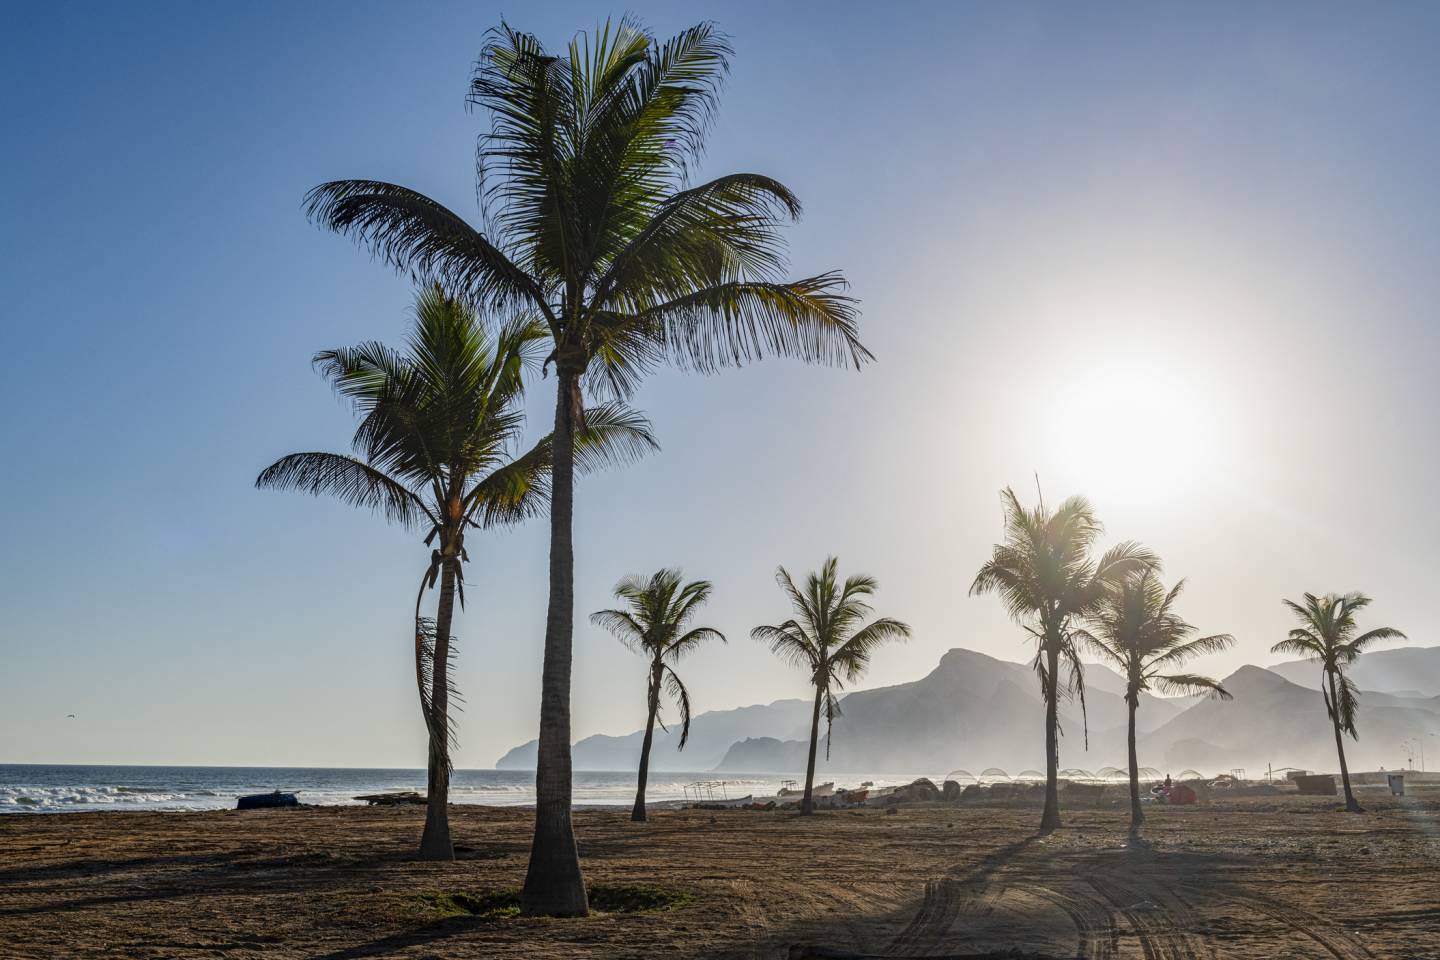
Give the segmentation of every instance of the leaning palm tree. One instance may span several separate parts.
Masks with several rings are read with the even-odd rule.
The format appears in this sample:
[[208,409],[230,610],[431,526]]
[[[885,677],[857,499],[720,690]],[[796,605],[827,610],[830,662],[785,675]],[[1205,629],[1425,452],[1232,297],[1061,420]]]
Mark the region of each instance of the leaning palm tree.
[[1355,614],[1373,601],[1357,591],[1342,595],[1331,593],[1321,597],[1306,592],[1303,604],[1283,600],[1302,625],[1291,630],[1287,639],[1274,645],[1271,652],[1295,655],[1322,665],[1322,693],[1327,713],[1332,723],[1348,812],[1364,812],[1353,792],[1344,752],[1342,732],[1358,740],[1356,725],[1359,691],[1345,671],[1369,645],[1382,639],[1406,639],[1401,631],[1388,627],[1377,628],[1358,635]]
[[[419,854],[426,859],[453,859],[447,809],[453,727],[450,720],[452,629],[455,601],[464,606],[465,532],[513,523],[544,510],[555,446],[548,435],[527,452],[518,451],[523,421],[521,407],[524,374],[540,360],[534,349],[546,334],[536,323],[520,320],[505,324],[492,336],[473,311],[433,288],[418,296],[413,329],[404,352],[374,342],[317,353],[313,364],[354,407],[361,420],[352,442],[359,456],[322,452],[286,455],[259,474],[256,486],[332,495],[354,505],[382,511],[390,521],[425,532],[425,544],[434,546],[415,601],[415,652],[420,701],[429,739],[427,813]],[[568,440],[573,457],[587,468],[633,457],[654,446],[647,421],[617,404],[589,409],[584,427]],[[433,618],[420,615],[423,596],[439,582],[439,603]]]
[[1062,691],[1060,675],[1062,660],[1068,676],[1063,692],[1078,696],[1084,711],[1083,675],[1074,624],[1097,609],[1105,594],[1127,575],[1157,562],[1153,553],[1133,542],[1122,542],[1093,559],[1090,551],[1104,529],[1084,497],[1068,498],[1051,514],[1042,501],[1032,510],[1022,506],[1012,488],[1003,490],[1005,542],[994,546],[991,560],[983,565],[970,587],[970,595],[998,592],[1011,616],[1038,645],[1034,665],[1039,677],[1046,709],[1045,726],[1047,769],[1045,802],[1040,828],[1043,834],[1060,827],[1058,804],[1058,706]]
[[687,174],[702,153],[731,51],[727,40],[706,22],[661,43],[628,17],[573,40],[562,54],[548,53],[536,38],[503,24],[491,33],[472,77],[469,102],[488,111],[491,123],[476,155],[484,224],[478,229],[436,201],[404,186],[369,180],[335,180],[308,194],[307,213],[324,226],[350,236],[401,271],[439,281],[471,301],[537,310],[549,335],[556,380],[549,587],[541,697],[535,830],[521,903],[525,914],[580,915],[588,910],[571,819],[570,692],[573,628],[573,462],[565,442],[580,421],[586,394],[622,399],[660,362],[706,372],[775,355],[857,367],[871,356],[858,339],[855,307],[838,272],[786,281],[780,224],[799,215],[799,201],[783,184],[763,175],[739,172],[691,186]]
[[865,575],[850,576],[840,585],[837,580],[837,558],[828,557],[818,574],[809,574],[802,592],[782,565],[777,569],[776,580],[789,599],[796,615],[776,626],[763,625],[752,629],[752,638],[767,643],[774,653],[793,665],[805,668],[815,691],[805,784],[800,813],[807,816],[814,812],[813,789],[820,717],[823,709],[827,724],[827,760],[833,719],[840,714],[836,693],[862,676],[875,650],[885,642],[908,640],[911,627],[890,617],[863,623],[872,610],[867,600],[879,587],[875,578]]
[[1198,674],[1163,672],[1176,669],[1193,656],[1221,651],[1233,644],[1236,638],[1225,633],[1195,638],[1196,628],[1174,612],[1173,608],[1186,583],[1183,579],[1166,592],[1154,566],[1129,575],[1109,590],[1088,618],[1089,629],[1076,632],[1076,637],[1086,642],[1118,669],[1126,681],[1125,700],[1128,706],[1128,750],[1132,840],[1138,843],[1143,816],[1140,802],[1136,739],[1136,717],[1141,694],[1155,688],[1172,695],[1213,695],[1226,700],[1232,697],[1216,680]]
[[678,749],[683,750],[688,740],[691,716],[689,693],[675,670],[675,664],[707,640],[714,639],[725,642],[722,632],[709,627],[685,628],[710,595],[713,585],[705,580],[682,583],[680,570],[663,569],[648,578],[633,576],[625,578],[614,588],[614,595],[625,603],[629,609],[604,609],[591,615],[591,622],[607,629],[629,647],[649,658],[647,689],[647,717],[638,770],[638,788],[632,812],[632,822],[646,821],[645,795],[654,725],[658,722],[666,729],[660,716],[662,684],[675,701],[680,715],[681,731]]

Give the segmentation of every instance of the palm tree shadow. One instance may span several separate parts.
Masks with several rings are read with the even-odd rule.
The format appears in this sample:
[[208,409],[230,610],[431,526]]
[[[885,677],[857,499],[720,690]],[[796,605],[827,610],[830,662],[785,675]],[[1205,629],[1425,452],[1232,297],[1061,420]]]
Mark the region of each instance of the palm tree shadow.
[[431,922],[421,927],[396,933],[367,942],[326,953],[313,955],[310,960],[357,960],[368,957],[383,956],[406,949],[433,943],[492,925],[492,923],[478,918],[455,917]]

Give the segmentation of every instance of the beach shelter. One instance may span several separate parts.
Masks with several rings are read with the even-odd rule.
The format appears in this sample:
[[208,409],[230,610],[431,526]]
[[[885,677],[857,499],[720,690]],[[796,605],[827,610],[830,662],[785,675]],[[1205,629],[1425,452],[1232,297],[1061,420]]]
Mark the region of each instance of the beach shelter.
[[1172,805],[1192,805],[1197,803],[1197,795],[1194,789],[1184,784],[1177,784],[1169,791],[1167,802]]

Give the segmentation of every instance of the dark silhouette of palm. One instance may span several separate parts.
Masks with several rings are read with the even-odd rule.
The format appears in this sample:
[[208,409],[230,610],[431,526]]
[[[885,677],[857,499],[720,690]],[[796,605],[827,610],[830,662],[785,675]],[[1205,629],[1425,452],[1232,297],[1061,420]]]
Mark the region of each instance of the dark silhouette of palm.
[[1367,647],[1377,641],[1388,639],[1405,639],[1405,635],[1395,628],[1381,627],[1359,634],[1354,614],[1371,603],[1371,598],[1357,591],[1342,595],[1330,594],[1320,597],[1306,592],[1303,605],[1288,600],[1283,601],[1303,626],[1291,629],[1287,639],[1272,646],[1272,652],[1296,655],[1319,664],[1322,669],[1321,691],[1334,732],[1347,809],[1352,812],[1364,812],[1353,792],[1344,752],[1342,732],[1358,740],[1356,718],[1359,702],[1359,690],[1345,671]]
[[1136,740],[1136,717],[1141,694],[1155,688],[1172,695],[1212,694],[1228,701],[1232,696],[1214,679],[1196,674],[1171,672],[1193,657],[1224,650],[1235,642],[1234,636],[1223,634],[1195,637],[1196,628],[1174,612],[1173,606],[1185,587],[1182,579],[1167,593],[1154,566],[1137,573],[1132,573],[1110,589],[1087,618],[1088,630],[1077,631],[1076,638],[1088,643],[1124,676],[1126,684],[1125,698],[1128,708],[1128,750],[1131,814],[1131,837],[1138,840],[1144,818],[1140,802]]
[[1083,497],[1068,498],[1051,514],[1042,503],[1027,511],[1011,488],[1003,490],[1005,542],[994,546],[991,560],[984,564],[971,585],[970,595],[997,592],[1011,616],[1038,645],[1034,666],[1039,676],[1046,709],[1047,784],[1040,832],[1050,832],[1060,826],[1058,807],[1058,705],[1062,691],[1060,676],[1062,660],[1068,676],[1064,693],[1078,696],[1084,709],[1083,669],[1073,626],[1096,609],[1108,591],[1120,583],[1125,576],[1157,562],[1153,553],[1133,542],[1119,543],[1094,560],[1090,551],[1104,529]]
[[659,363],[708,372],[774,355],[857,367],[871,356],[858,339],[855,310],[838,272],[786,281],[780,225],[801,212],[797,198],[782,184],[761,174],[735,173],[692,186],[687,175],[701,154],[731,53],[727,40],[706,22],[659,43],[631,18],[573,40],[563,54],[548,53],[536,38],[501,24],[480,54],[470,88],[470,102],[488,112],[491,123],[476,157],[485,222],[480,229],[416,190],[380,181],[348,180],[322,184],[310,193],[306,207],[313,220],[355,239],[403,272],[439,280],[451,291],[476,302],[535,310],[548,335],[557,378],[551,499],[550,590],[542,681],[535,830],[521,904],[525,914],[582,915],[588,910],[571,820],[570,689],[573,629],[573,465],[566,439],[579,423],[585,394],[622,399]]
[[660,715],[662,685],[675,701],[680,714],[681,732],[678,749],[683,750],[688,740],[691,716],[690,695],[675,670],[675,665],[705,641],[714,639],[725,642],[723,634],[711,627],[686,628],[698,609],[710,598],[712,583],[702,580],[683,584],[680,570],[663,569],[648,578],[633,576],[619,582],[613,594],[627,605],[627,609],[604,609],[591,615],[591,622],[607,629],[630,648],[649,659],[647,686],[647,718],[639,763],[637,793],[632,812],[632,821],[646,821],[645,796],[654,725],[658,722],[666,729]]
[[[524,375],[538,364],[544,330],[526,319],[504,324],[492,336],[473,311],[433,288],[418,296],[412,333],[403,353],[376,342],[318,353],[313,363],[362,418],[352,442],[359,456],[322,452],[293,453],[260,472],[256,487],[299,490],[378,510],[408,529],[423,530],[433,553],[415,601],[415,657],[420,699],[429,738],[427,816],[419,853],[426,859],[453,859],[446,806],[453,735],[450,714],[453,609],[456,599],[464,606],[465,532],[514,523],[545,510],[554,444],[548,435],[526,452],[518,452],[524,418],[520,408]],[[585,425],[572,438],[574,457],[587,469],[632,458],[654,447],[647,420],[615,403],[587,410]],[[439,604],[434,619],[421,616],[422,596],[439,582]]]
[[790,601],[796,616],[778,625],[754,627],[751,638],[764,642],[784,660],[807,671],[815,691],[805,784],[800,813],[807,816],[814,811],[813,789],[820,717],[823,709],[827,723],[827,760],[829,755],[830,728],[840,712],[836,692],[863,675],[875,650],[886,642],[908,640],[911,628],[898,620],[883,618],[863,623],[873,610],[867,601],[879,586],[874,578],[864,575],[851,576],[839,585],[837,577],[837,558],[829,557],[818,574],[809,575],[803,591],[797,587],[784,567],[777,568],[776,580]]

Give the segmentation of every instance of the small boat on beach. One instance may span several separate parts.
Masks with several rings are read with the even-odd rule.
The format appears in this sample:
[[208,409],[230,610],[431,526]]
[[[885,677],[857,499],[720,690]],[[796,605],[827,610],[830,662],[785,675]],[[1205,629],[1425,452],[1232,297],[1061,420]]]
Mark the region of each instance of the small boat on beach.
[[236,810],[244,810],[296,807],[300,805],[295,793],[283,793],[278,789],[270,793],[241,796],[237,799]]
[[406,791],[380,794],[361,795],[352,798],[357,801],[365,802],[369,805],[393,806],[402,805],[426,805],[427,797],[414,791]]
[[727,809],[743,807],[754,803],[754,795],[748,794],[742,797],[730,799],[713,799],[694,802],[691,806],[695,809]]

